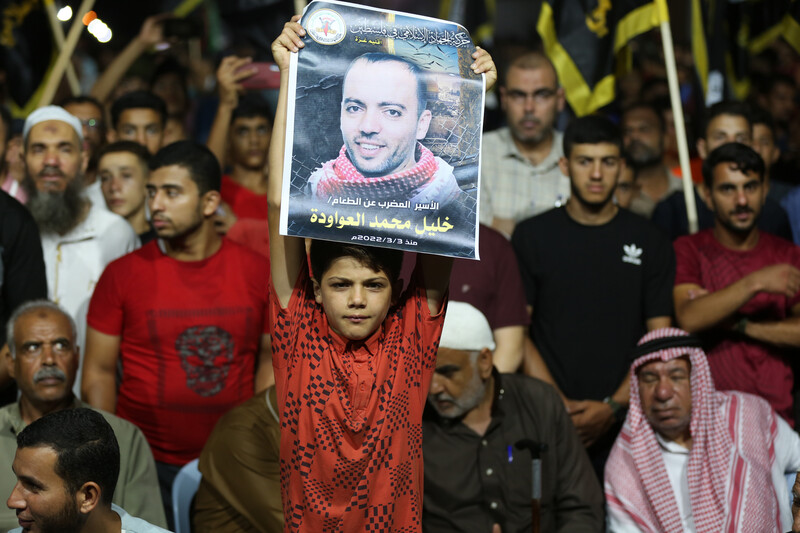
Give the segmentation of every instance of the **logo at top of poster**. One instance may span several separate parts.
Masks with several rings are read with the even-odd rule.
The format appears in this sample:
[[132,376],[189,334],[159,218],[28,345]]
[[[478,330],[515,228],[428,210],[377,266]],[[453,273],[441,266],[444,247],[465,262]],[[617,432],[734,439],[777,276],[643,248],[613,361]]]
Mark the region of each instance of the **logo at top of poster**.
[[333,45],[337,44],[343,40],[347,31],[345,22],[342,16],[338,13],[330,9],[319,9],[310,15],[308,20],[306,29],[311,38],[317,42],[324,45]]

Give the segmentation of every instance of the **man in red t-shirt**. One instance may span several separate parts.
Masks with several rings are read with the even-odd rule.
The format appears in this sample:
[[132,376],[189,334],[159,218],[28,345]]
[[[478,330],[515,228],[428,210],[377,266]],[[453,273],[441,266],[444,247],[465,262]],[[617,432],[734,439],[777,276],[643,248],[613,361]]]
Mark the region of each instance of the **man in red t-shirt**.
[[[216,234],[212,218],[219,203],[220,166],[209,149],[189,141],[180,141],[160,150],[150,161],[151,172],[146,186],[153,227],[160,238],[108,265],[95,288],[88,315],[87,353],[84,363],[82,393],[88,403],[133,422],[143,430],[156,460],[168,519],[171,515],[171,483],[181,466],[199,456],[203,446],[219,417],[272,383],[266,309],[268,289],[266,260],[257,254]],[[121,363],[122,378],[117,390],[117,363]]]
[[703,166],[706,202],[715,214],[715,227],[677,239],[674,244],[677,264],[674,294],[676,319],[682,328],[692,333],[701,332],[707,345],[708,360],[717,389],[741,391],[761,396],[781,415],[791,423],[793,374],[785,349],[800,347],[800,248],[789,242],[758,230],[757,223],[767,193],[764,181],[765,168],[763,160],[752,148],[740,143],[728,143],[710,153]]
[[[421,531],[422,479],[421,421],[443,321],[443,306],[448,285],[451,259],[421,254],[409,288],[401,295],[397,284],[402,252],[312,240],[310,253],[312,273],[308,270],[303,239],[279,235],[279,224],[290,53],[302,48],[305,32],[294,17],[271,47],[281,71],[281,86],[269,161],[270,254],[272,265],[271,311],[274,326],[273,356],[281,429],[281,485],[286,532],[354,531]],[[487,72],[487,86],[497,78],[494,66],[487,53],[475,52],[475,73]]]

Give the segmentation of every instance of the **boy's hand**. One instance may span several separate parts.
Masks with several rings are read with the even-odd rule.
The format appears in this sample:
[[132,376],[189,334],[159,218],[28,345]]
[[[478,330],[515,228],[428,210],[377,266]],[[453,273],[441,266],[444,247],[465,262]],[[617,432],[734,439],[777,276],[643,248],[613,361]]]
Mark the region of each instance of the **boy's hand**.
[[302,40],[306,33],[299,22],[301,15],[295,15],[289,22],[285,23],[283,31],[272,44],[271,48],[274,60],[282,72],[288,71],[290,60],[290,53],[296,52],[305,45]]
[[256,72],[255,68],[237,70],[251,63],[252,58],[241,58],[234,56],[228,56],[222,60],[216,74],[218,86],[220,102],[235,108],[238,104],[238,94],[244,90],[239,82],[251,76]]
[[477,74],[486,73],[486,91],[489,91],[495,84],[497,80],[497,70],[493,60],[488,52],[480,47],[475,47],[478,49],[471,55],[474,60],[471,66],[472,70]]

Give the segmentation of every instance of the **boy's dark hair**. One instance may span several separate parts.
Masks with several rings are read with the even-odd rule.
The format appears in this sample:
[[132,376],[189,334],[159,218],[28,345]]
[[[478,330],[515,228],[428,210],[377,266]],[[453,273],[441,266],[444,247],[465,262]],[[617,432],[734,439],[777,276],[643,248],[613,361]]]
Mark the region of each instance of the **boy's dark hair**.
[[665,132],[665,120],[660,108],[655,105],[656,104],[641,101],[632,104],[623,110],[622,115],[623,116],[629,112],[636,110],[647,110],[652,112],[656,116],[660,132]]
[[707,139],[707,130],[711,122],[719,116],[724,115],[739,116],[745,118],[749,125],[752,125],[750,108],[745,102],[731,101],[723,101],[717,103],[706,109],[702,120],[700,124],[701,127],[697,133],[697,138]]
[[70,493],[74,494],[86,483],[91,481],[97,483],[101,490],[101,502],[106,505],[111,504],[120,469],[120,451],[113,429],[101,414],[93,409],[83,408],[57,410],[44,416],[25,427],[17,436],[17,445],[18,449],[36,447],[49,447],[58,454],[54,472],[64,480]]
[[90,104],[95,106],[100,112],[102,115],[104,108],[100,101],[93,97],[88,95],[75,95],[73,96],[69,96],[65,98],[61,101],[59,105],[64,108],[71,104]]
[[312,274],[317,281],[321,281],[324,274],[335,260],[341,257],[351,257],[360,263],[376,272],[381,272],[385,273],[393,287],[398,280],[403,258],[403,252],[398,250],[384,248],[370,247],[313,239],[310,245],[310,259]]
[[121,114],[126,110],[131,109],[152,109],[160,116],[162,129],[165,125],[167,120],[167,110],[165,102],[158,96],[148,91],[141,90],[124,94],[114,101],[111,108],[111,114],[112,128],[116,129],[118,125]]
[[563,138],[563,149],[565,157],[569,158],[574,144],[596,144],[607,143],[616,145],[619,149],[621,155],[623,151],[622,138],[619,128],[607,118],[599,115],[590,115],[573,119],[566,128]]
[[210,191],[220,191],[221,169],[218,161],[211,151],[205,146],[190,140],[178,141],[160,149],[150,160],[149,167],[151,172],[163,167],[175,165],[185,168],[198,188],[200,196]]
[[732,142],[733,143],[727,143],[713,150],[703,162],[702,173],[705,185],[710,191],[713,187],[713,171],[716,166],[723,163],[732,163],[735,169],[746,174],[754,171],[758,176],[760,181],[764,182],[765,168],[765,163],[759,154],[753,149],[745,144]]
[[751,126],[760,125],[766,126],[770,131],[774,141],[776,138],[776,134],[775,123],[770,113],[760,107],[753,107],[750,114]]
[[140,163],[147,167],[148,167],[151,157],[151,156],[147,148],[137,142],[128,140],[122,140],[106,145],[99,150],[96,156],[97,162],[104,156],[110,153],[128,152],[131,153],[139,159]]
[[246,94],[239,99],[238,105],[234,110],[231,116],[231,123],[240,118],[253,118],[258,117],[266,119],[271,126],[273,121],[269,106],[261,97],[255,94]]
[[352,68],[357,62],[362,61],[368,64],[375,64],[395,62],[404,65],[415,78],[416,82],[418,108],[416,117],[420,117],[427,107],[427,86],[424,72],[420,66],[414,62],[403,57],[383,52],[369,52],[359,56],[352,60],[345,72],[342,83],[344,86],[344,81]]

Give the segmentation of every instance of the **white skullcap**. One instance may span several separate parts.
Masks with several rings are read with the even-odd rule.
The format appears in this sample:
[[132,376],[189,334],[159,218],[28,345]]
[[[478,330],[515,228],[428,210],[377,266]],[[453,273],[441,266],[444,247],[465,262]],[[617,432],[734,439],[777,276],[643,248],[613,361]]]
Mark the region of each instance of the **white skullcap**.
[[45,121],[54,120],[65,122],[73,128],[77,134],[81,143],[83,143],[83,134],[82,125],[79,119],[65,110],[61,106],[51,105],[39,108],[32,112],[27,118],[24,125],[23,134],[23,138],[27,144],[27,138],[31,128],[35,125]]
[[495,349],[495,344],[492,331],[486,317],[476,308],[468,303],[451,301],[447,306],[444,324],[439,346],[445,348],[459,350],[478,351],[484,348]]

